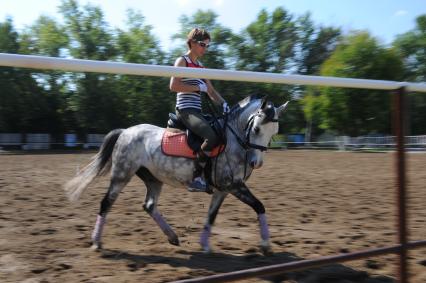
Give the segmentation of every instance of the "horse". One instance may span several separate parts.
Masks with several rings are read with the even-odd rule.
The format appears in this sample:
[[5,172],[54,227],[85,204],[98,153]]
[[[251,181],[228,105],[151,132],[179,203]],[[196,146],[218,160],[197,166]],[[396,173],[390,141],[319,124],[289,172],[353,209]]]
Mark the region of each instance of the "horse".
[[[96,178],[110,172],[110,182],[107,192],[101,202],[94,229],[91,236],[92,244],[91,249],[102,249],[101,238],[107,215],[113,204],[122,190],[135,174],[144,182],[147,190],[143,208],[152,218],[167,237],[170,244],[179,246],[179,238],[159,211],[157,205],[163,184],[167,184],[173,187],[185,187],[192,180],[195,163],[191,158],[165,155],[161,147],[163,134],[169,129],[147,124],[141,124],[125,129],[114,129],[106,135],[99,151],[84,168],[79,171],[76,176],[66,183],[64,188],[70,201],[76,201]],[[244,203],[250,206],[256,212],[260,228],[260,248],[265,253],[270,252],[269,231],[264,205],[251,192],[245,183],[254,170],[262,166],[264,153],[274,134],[278,133],[279,124],[278,119],[287,107],[288,102],[278,107],[264,97],[249,96],[233,106],[227,115],[218,119],[226,139],[226,146],[220,154],[211,159],[209,168],[212,178],[209,179],[209,184],[212,188],[212,196],[206,221],[200,236],[200,244],[203,251],[207,253],[211,251],[209,239],[218,211],[227,195],[231,194]]]

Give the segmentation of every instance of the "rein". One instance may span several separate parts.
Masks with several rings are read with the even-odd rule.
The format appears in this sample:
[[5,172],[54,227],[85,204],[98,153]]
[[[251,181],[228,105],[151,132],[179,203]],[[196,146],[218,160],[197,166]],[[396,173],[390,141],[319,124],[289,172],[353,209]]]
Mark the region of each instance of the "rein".
[[251,118],[251,122],[249,119],[249,123],[246,126],[246,133],[245,140],[242,140],[232,127],[230,125],[226,124],[227,127],[235,137],[242,148],[246,151],[250,150],[251,149],[257,149],[262,151],[266,151],[267,149],[267,147],[251,143],[250,142],[250,132],[253,126],[253,122]]
[[[219,134],[213,126],[213,128],[216,133],[220,138],[222,140],[222,144],[219,149],[219,153],[215,158],[216,160],[214,168],[214,184],[215,182],[217,184],[216,180],[217,168],[217,164],[218,164],[217,160],[222,153],[224,153],[227,144],[226,133],[226,126],[228,122],[228,115],[224,115],[223,118],[224,124],[222,128],[221,126],[221,131]],[[215,124],[220,125],[219,120],[217,113],[218,113],[218,109],[213,103],[211,99],[206,95],[207,99],[207,104],[213,117]],[[213,183],[213,179],[212,177],[212,181]]]
[[[250,133],[254,123],[254,119],[255,115],[252,115],[249,119],[245,127],[245,140],[242,139],[229,124],[225,123],[225,125],[231,132],[235,137],[240,146],[245,150],[244,172],[243,180],[244,179],[246,179],[247,175],[248,151],[251,149],[257,149],[262,151],[267,151],[267,147],[255,144],[250,142]],[[278,120],[276,119],[270,119],[271,122],[278,122]]]
[[[228,123],[228,113],[222,116],[224,122],[223,124],[221,136],[224,145],[222,146],[226,147],[226,129],[227,127],[235,137],[239,145],[245,150],[244,173],[244,180],[247,175],[248,151],[251,149],[256,149],[262,151],[267,151],[267,148],[268,147],[256,144],[250,142],[250,134],[253,127],[255,115],[251,115],[244,129],[245,131],[245,140],[242,139],[238,134]],[[215,107],[210,99],[208,99],[208,105],[212,113],[217,113],[217,107]],[[267,122],[278,122],[278,119],[269,118]],[[217,162],[215,162],[215,167],[214,169],[215,175],[214,179],[216,184],[216,175],[217,169],[216,171]],[[212,115],[217,122],[218,117],[215,115]],[[224,153],[224,151],[220,151],[219,155],[215,157],[217,159],[220,154]]]

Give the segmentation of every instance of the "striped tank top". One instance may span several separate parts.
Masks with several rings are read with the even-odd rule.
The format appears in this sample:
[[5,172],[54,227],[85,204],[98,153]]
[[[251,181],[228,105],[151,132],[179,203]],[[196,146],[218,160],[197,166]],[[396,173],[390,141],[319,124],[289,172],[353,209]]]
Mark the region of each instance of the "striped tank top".
[[[178,92],[177,95],[176,108],[180,110],[189,108],[201,111],[201,96],[200,92]],[[180,80],[186,84],[193,85],[199,85],[205,82],[201,79],[188,78],[184,78]],[[181,57],[185,59],[187,67],[198,68],[204,68],[199,62],[195,63],[191,61],[191,59],[186,55]]]

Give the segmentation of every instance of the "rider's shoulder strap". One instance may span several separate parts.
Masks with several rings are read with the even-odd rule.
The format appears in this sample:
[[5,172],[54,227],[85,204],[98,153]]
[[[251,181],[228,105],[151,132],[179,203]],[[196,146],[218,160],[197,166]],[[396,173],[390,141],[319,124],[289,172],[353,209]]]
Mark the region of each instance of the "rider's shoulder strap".
[[185,60],[186,66],[187,67],[189,66],[187,65],[191,62],[189,61],[188,63],[188,60],[191,60],[185,55],[184,55],[181,57]]

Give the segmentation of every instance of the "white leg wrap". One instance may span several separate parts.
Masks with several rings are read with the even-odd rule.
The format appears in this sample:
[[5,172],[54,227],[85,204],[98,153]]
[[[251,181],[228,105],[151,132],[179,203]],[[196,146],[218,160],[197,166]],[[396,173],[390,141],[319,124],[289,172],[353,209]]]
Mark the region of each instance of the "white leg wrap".
[[103,229],[104,226],[106,221],[106,218],[101,216],[102,215],[97,215],[97,220],[92,235],[92,241],[95,243],[100,243]]

